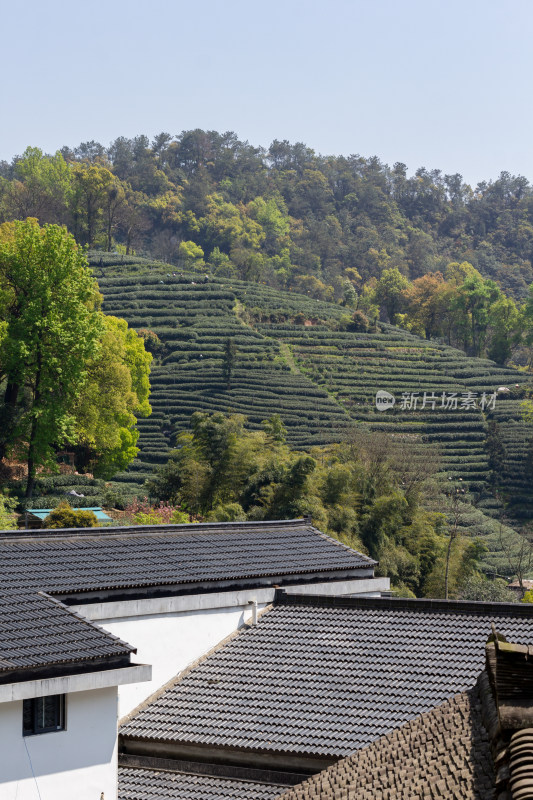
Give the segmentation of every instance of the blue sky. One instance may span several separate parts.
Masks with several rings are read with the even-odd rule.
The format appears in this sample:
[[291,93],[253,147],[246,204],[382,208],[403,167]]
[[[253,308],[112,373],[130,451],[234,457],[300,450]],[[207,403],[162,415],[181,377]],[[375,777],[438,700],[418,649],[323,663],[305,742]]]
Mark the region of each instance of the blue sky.
[[23,5],[5,4],[2,13],[0,159],[10,159],[31,143],[48,152],[94,138],[106,145],[119,135],[175,133],[192,128],[231,130],[254,144],[268,145],[274,138],[302,141],[320,153],[376,155],[389,164],[402,160],[412,172],[420,166],[461,173],[471,183],[496,177],[502,169],[533,179],[533,149],[531,145],[533,61],[533,2],[529,0],[316,0],[198,0],[186,3],[181,0],[94,0],[89,4],[51,0],[28,0]]

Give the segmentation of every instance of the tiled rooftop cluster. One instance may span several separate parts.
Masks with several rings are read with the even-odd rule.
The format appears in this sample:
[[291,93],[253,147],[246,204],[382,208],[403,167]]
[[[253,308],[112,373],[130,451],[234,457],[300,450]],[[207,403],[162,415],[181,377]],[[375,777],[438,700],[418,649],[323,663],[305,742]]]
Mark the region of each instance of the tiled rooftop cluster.
[[197,775],[175,772],[119,767],[119,800],[169,800],[227,800],[270,800],[279,796],[287,790],[285,786],[206,775]]
[[0,673],[6,671],[37,668],[48,665],[128,655],[135,649],[70,610],[65,605],[43,593],[0,589]]
[[452,698],[433,710],[418,717],[387,736],[379,739],[353,756],[343,759],[331,767],[283,794],[283,800],[491,800],[494,788],[494,770],[488,737],[482,721],[481,704],[478,692],[475,688]]
[[484,666],[484,646],[494,621],[499,631],[515,642],[533,643],[533,616],[524,606],[369,599],[317,598],[290,595],[279,598],[273,609],[263,614],[256,626],[243,631],[154,698],[127,721],[121,731],[125,737],[245,750],[278,752],[335,757],[346,756],[473,685]]
[[131,587],[185,584],[200,582],[347,571],[372,568],[375,562],[347,547],[300,520],[282,522],[216,524],[136,528],[122,528],[93,531],[41,531],[37,534],[21,533],[0,533],[0,587],[34,587],[54,594]]

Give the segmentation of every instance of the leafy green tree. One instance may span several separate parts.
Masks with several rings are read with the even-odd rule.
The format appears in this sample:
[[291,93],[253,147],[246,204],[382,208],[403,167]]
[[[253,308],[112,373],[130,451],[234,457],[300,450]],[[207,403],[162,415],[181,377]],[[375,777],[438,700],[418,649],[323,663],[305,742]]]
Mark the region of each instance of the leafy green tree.
[[72,185],[71,208],[75,233],[78,239],[90,247],[94,245],[100,221],[103,217],[104,209],[108,207],[108,231],[109,231],[111,215],[109,210],[110,198],[117,187],[116,180],[110,170],[103,166],[95,164],[75,163],[72,167]]
[[489,313],[490,343],[486,354],[497,363],[503,365],[510,359],[514,347],[519,343],[522,330],[522,321],[518,308],[512,299],[502,295],[490,306]]
[[145,349],[153,355],[159,355],[164,351],[165,345],[154,331],[147,329],[139,329],[137,333],[144,341]]
[[274,196],[267,199],[263,197],[256,197],[247,207],[248,214],[260,224],[265,234],[265,246],[270,254],[274,254],[278,252],[280,248],[286,242],[290,232],[290,225],[285,204],[281,195]]
[[287,435],[287,430],[279,414],[275,414],[266,420],[263,419],[262,426],[269,440],[278,444],[285,444]]
[[465,600],[483,602],[517,602],[517,595],[509,588],[505,580],[499,579],[490,580],[485,576],[478,572],[473,572],[458,589],[458,599]]
[[118,178],[114,177],[112,181],[106,185],[106,189],[103,202],[104,204],[104,209],[106,232],[106,248],[109,253],[112,248],[113,234],[118,222],[121,209],[126,205],[126,192],[124,186]]
[[81,461],[80,467],[89,466],[96,476],[108,478],[127,467],[139,452],[136,443],[139,435],[136,426],[137,418],[150,416],[151,410],[148,400],[150,388],[149,381],[151,354],[145,350],[143,338],[127,326],[125,320],[106,315],[102,320],[104,329],[98,354],[87,363],[87,381],[76,406],[78,455]]
[[236,269],[228,255],[222,252],[219,247],[214,247],[209,258],[209,263],[215,275],[226,277],[236,277]]
[[186,269],[202,269],[205,265],[203,249],[192,241],[186,241],[180,243],[178,251],[179,257]]
[[14,177],[4,198],[3,211],[7,219],[23,219],[27,217],[38,218],[41,224],[49,222],[65,222],[72,184],[70,169],[60,152],[48,157],[38,148],[29,146],[14,165]]
[[408,280],[396,267],[383,270],[381,277],[377,283],[375,291],[376,301],[385,308],[389,322],[394,323],[396,315],[400,310],[402,305],[404,293],[408,285]]
[[409,284],[404,293],[405,300],[407,305],[406,326],[415,333],[424,336],[428,339],[439,334],[441,330],[442,319],[445,308],[445,291],[446,285],[441,272],[423,275]]
[[310,512],[310,505],[306,496],[309,476],[313,473],[317,465],[316,461],[308,455],[303,455],[298,457],[286,471],[274,492],[270,506],[267,512],[267,518],[294,518]]
[[[0,229],[0,282],[3,288],[4,326],[5,333],[0,359],[0,378],[4,383],[4,412],[11,410],[14,423],[4,444],[4,454],[7,446],[17,443],[20,450],[24,451],[28,466],[27,497],[31,497],[37,468],[53,461],[53,446],[75,441],[76,420],[73,410],[87,379],[87,364],[97,355],[103,328],[102,318],[97,309],[99,298],[96,284],[88,268],[85,256],[65,229],[54,225],[39,226],[36,220],[30,219],[24,222],[5,223]],[[17,408],[20,412],[18,419],[14,412]]]
[[501,292],[493,281],[483,279],[476,277],[471,277],[458,287],[454,307],[457,317],[457,322],[462,332],[464,349],[477,356],[483,353],[489,321],[489,313],[491,306],[501,298]]

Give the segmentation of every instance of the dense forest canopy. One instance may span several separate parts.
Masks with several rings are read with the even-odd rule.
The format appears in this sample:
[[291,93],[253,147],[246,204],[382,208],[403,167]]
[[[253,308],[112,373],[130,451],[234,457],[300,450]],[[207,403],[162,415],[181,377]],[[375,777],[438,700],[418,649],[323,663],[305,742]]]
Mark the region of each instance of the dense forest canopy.
[[459,174],[444,175],[438,170],[419,169],[410,177],[405,164],[384,165],[377,157],[319,155],[304,144],[274,141],[267,150],[239,140],[235,133],[195,130],[173,136],[162,132],[151,141],[143,135],[130,139],[119,137],[108,147],[93,141],[46,156],[34,146],[9,163],[0,163],[0,216],[4,220],[34,216],[42,222],[65,222],[79,242],[108,249],[116,243],[169,260],[205,260],[213,270],[281,285],[297,285],[301,276],[314,276],[341,297],[347,269],[355,268],[365,282],[374,277],[379,278],[384,267],[396,267],[410,280],[445,269],[450,261],[468,262],[516,298],[524,297],[533,278],[533,189],[525,178],[503,172],[497,180],[470,187]]

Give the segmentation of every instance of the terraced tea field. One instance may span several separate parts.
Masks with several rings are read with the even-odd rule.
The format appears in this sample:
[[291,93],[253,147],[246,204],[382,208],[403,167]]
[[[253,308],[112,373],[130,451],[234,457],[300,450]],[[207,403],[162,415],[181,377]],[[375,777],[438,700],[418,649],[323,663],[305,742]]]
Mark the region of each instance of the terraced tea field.
[[[519,476],[521,458],[527,447],[528,429],[520,419],[519,401],[514,398],[528,380],[523,373],[497,367],[493,362],[469,358],[459,351],[433,342],[428,342],[391,326],[382,326],[382,333],[368,334],[322,330],[318,328],[303,329],[299,326],[262,324],[257,327],[265,335],[274,336],[289,346],[296,362],[305,374],[320,386],[327,387],[355,421],[367,423],[372,429],[397,434],[417,435],[438,448],[443,469],[453,478],[462,478],[474,490],[483,491],[489,470],[487,444],[487,421],[493,416],[506,422],[500,425],[500,434],[509,453],[508,467],[501,481],[502,489],[514,490],[523,485]],[[385,390],[396,398],[395,407],[383,411],[376,410],[375,397],[378,390]],[[495,406],[482,413],[479,407],[485,393],[485,402]],[[498,393],[495,402],[491,397],[501,386],[510,387],[509,393]]]
[[[439,449],[442,468],[451,478],[461,478],[478,496],[486,492],[489,470],[487,442],[488,420],[495,418],[505,451],[505,466],[499,482],[502,491],[516,495],[519,503],[528,495],[523,465],[531,434],[520,418],[519,399],[529,378],[521,372],[496,366],[493,362],[473,358],[442,344],[424,340],[395,327],[382,325],[378,333],[368,334],[337,330],[342,307],[263,286],[229,279],[207,278],[201,274],[170,271],[167,265],[150,262],[120,263],[105,256],[97,273],[107,313],[123,316],[132,327],[152,329],[166,346],[162,355],[155,360],[152,373],[152,417],[139,421],[141,454],[131,468],[114,479],[133,491],[156,466],[166,461],[176,431],[186,430],[193,411],[239,412],[247,416],[251,427],[258,427],[270,414],[279,413],[287,426],[290,445],[301,449],[336,441],[357,424],[398,435],[414,435]],[[229,389],[223,379],[223,347],[229,336],[237,346],[237,360]],[[378,412],[374,404],[377,390],[386,390],[397,398],[394,408]],[[479,410],[483,392],[488,397],[504,385],[510,392],[498,394],[494,409]],[[402,394],[413,395],[417,408],[402,408]],[[453,392],[457,397],[455,409],[448,399]],[[478,408],[466,407],[474,396]]]

